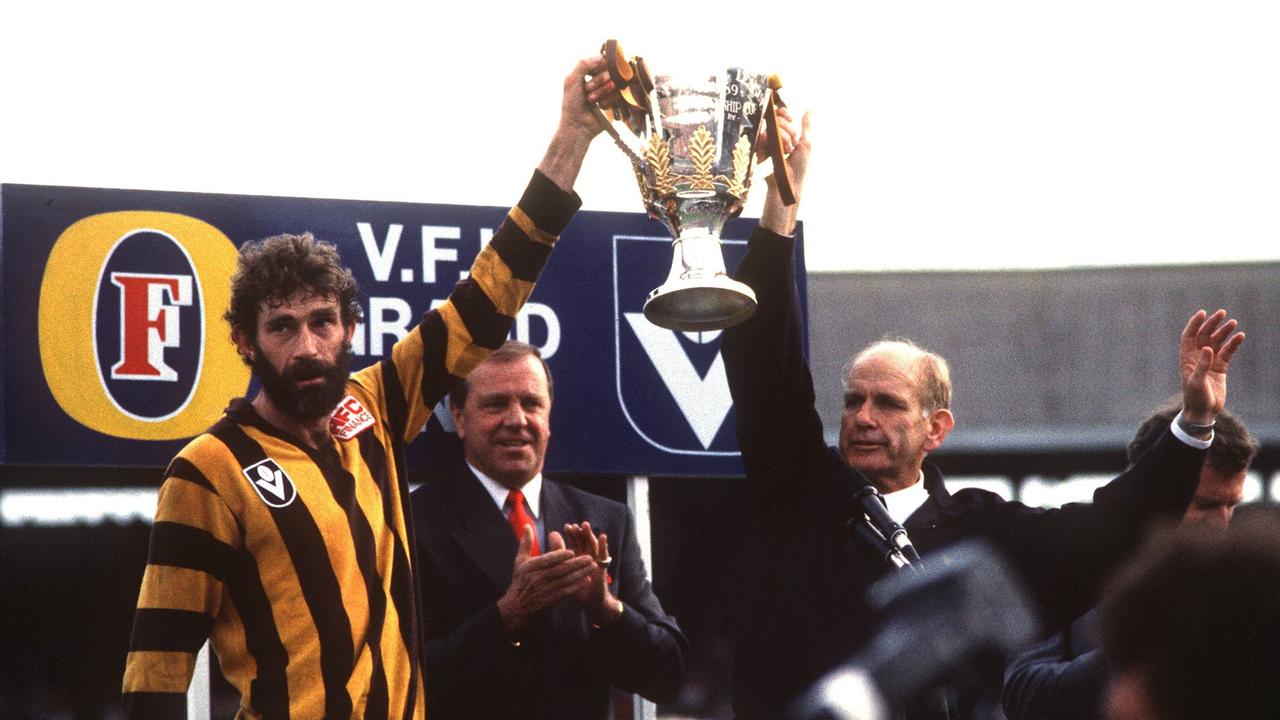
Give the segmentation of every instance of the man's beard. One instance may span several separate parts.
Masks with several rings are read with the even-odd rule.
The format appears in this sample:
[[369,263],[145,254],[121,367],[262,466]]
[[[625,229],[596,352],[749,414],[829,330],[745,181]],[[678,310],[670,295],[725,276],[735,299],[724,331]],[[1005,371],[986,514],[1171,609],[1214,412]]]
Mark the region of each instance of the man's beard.
[[[301,359],[293,362],[281,373],[276,372],[261,350],[257,350],[252,367],[253,373],[261,383],[263,391],[280,411],[299,420],[311,420],[331,414],[339,401],[343,397],[352,357],[350,344],[345,342],[335,363],[331,365],[316,359]],[[299,387],[295,382],[321,377],[322,383]]]

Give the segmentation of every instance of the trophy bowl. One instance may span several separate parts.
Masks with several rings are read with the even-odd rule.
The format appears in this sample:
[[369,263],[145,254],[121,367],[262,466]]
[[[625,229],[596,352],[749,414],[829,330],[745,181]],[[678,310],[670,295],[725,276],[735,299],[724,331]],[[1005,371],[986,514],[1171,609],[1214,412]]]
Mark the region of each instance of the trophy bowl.
[[[673,262],[666,281],[649,293],[643,312],[654,325],[684,332],[723,329],[747,320],[755,310],[757,300],[751,288],[727,276],[719,241],[725,223],[742,212],[752,178],[756,138],[774,87],[769,76],[731,67],[722,72],[659,76],[651,82],[640,58],[621,71],[610,65],[615,84],[624,89],[624,101],[601,117],[609,134],[630,159],[646,211],[665,226],[673,238]],[[605,55],[618,54],[615,43],[609,41]]]

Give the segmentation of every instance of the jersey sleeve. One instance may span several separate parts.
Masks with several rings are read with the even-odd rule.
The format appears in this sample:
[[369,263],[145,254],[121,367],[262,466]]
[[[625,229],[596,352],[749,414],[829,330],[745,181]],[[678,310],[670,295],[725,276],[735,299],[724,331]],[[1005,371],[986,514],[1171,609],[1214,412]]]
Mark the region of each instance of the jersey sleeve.
[[581,204],[577,194],[563,191],[541,173],[536,171],[519,203],[511,209],[489,244],[482,249],[472,266],[468,277],[458,282],[444,303],[426,313],[418,327],[394,345],[390,357],[355,374],[355,381],[368,389],[380,383],[385,388],[389,413],[406,443],[418,434],[434,407],[449,391],[506,340],[514,319],[529,297],[562,230]]
[[236,519],[205,476],[191,461],[181,455],[170,464],[160,490],[147,561],[137,605],[123,683],[123,709],[125,718],[186,718],[186,691],[192,677],[196,655],[206,641],[223,601],[225,580],[241,537]]

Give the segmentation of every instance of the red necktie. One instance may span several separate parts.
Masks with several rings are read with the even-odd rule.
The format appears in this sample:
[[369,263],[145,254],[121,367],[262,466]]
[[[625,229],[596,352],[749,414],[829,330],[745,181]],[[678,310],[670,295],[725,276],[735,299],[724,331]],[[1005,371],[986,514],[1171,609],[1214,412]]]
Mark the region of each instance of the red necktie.
[[540,552],[536,528],[533,518],[529,515],[525,508],[525,500],[522,492],[518,489],[509,491],[507,502],[510,507],[509,522],[513,532],[518,541],[523,537],[525,526],[534,527],[533,541],[530,553],[530,557],[538,556]]

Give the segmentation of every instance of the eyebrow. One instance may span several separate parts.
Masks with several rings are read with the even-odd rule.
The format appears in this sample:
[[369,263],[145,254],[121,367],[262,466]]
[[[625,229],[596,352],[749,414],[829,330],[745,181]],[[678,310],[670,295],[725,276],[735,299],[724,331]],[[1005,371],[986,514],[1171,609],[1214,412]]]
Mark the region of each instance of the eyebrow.
[[1193,501],[1205,502],[1215,504],[1230,504],[1235,505],[1242,504],[1244,499],[1243,494],[1238,494],[1227,498],[1223,498],[1212,495],[1202,495],[1197,493],[1193,498]]
[[905,403],[909,402],[910,398],[910,394],[900,394],[883,391],[878,391],[869,393],[853,390],[847,390],[843,396],[846,401],[852,398],[859,398],[875,400],[891,400],[896,402]]
[[289,311],[278,308],[268,311],[263,317],[263,321],[268,323],[281,320],[308,320],[338,317],[340,314],[338,309],[334,307],[322,307],[310,311],[304,314]]

